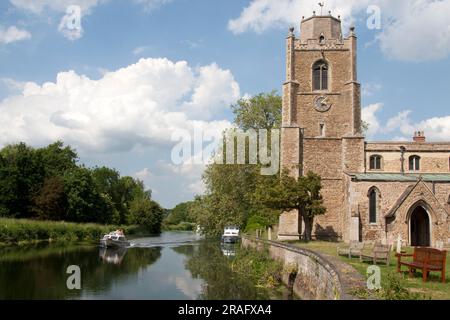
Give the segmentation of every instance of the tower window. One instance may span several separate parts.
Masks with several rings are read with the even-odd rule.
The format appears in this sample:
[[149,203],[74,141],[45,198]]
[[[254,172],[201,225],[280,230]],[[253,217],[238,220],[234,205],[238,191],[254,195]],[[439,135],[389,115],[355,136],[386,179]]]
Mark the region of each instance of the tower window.
[[379,193],[378,189],[374,187],[375,188],[370,189],[368,194],[369,198],[369,223],[373,224],[377,223],[378,203]]
[[325,42],[325,38],[322,34],[319,39],[319,43],[322,44],[326,43]]
[[320,137],[324,137],[325,135],[325,126],[324,124],[320,124],[319,127],[319,131]]
[[321,60],[316,62],[313,66],[313,89],[314,91],[319,90],[328,90],[328,69],[329,71],[328,65],[325,61]]
[[379,155],[372,155],[370,158],[370,170],[381,170],[382,168],[382,157]]
[[420,162],[421,158],[419,156],[415,155],[409,158],[409,171],[420,171]]

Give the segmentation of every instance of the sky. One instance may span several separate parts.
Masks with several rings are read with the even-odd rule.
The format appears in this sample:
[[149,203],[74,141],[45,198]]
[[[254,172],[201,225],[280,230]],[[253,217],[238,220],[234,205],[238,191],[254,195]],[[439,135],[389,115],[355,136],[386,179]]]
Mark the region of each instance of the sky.
[[[115,168],[122,174],[142,179],[158,201],[168,209],[203,192],[205,187],[200,179],[205,165],[190,163],[180,164],[173,160],[173,151],[180,138],[191,134],[200,127],[206,133],[205,146],[232,124],[233,116],[229,107],[239,99],[274,90],[280,92],[285,78],[285,40],[290,26],[294,26],[297,36],[302,15],[308,17],[315,11],[320,12],[317,0],[10,0],[0,0],[0,146],[23,141],[35,147],[45,146],[59,139],[77,149],[82,163],[88,166],[107,166]],[[450,0],[327,0],[322,12],[342,16],[344,37],[351,25],[355,26],[358,39],[358,76],[362,86],[363,119],[369,123],[368,140],[410,140],[415,130],[424,130],[429,141],[450,141]],[[192,158],[199,156],[194,148],[191,153]]]

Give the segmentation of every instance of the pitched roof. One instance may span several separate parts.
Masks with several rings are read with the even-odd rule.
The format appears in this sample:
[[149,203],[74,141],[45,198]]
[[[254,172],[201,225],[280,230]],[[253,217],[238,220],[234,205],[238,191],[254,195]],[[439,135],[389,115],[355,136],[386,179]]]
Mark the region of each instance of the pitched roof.
[[393,206],[385,216],[387,218],[394,217],[396,212],[400,207],[401,205],[407,198],[411,193],[412,191],[417,185],[420,181],[417,184],[408,186],[406,189]]

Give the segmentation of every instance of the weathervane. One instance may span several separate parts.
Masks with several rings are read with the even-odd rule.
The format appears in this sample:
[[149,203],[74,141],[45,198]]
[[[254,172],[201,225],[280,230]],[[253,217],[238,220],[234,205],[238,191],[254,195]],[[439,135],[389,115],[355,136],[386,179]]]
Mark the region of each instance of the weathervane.
[[319,2],[318,4],[321,8],[321,15],[320,13],[321,17],[323,13],[323,8],[325,4],[325,2]]

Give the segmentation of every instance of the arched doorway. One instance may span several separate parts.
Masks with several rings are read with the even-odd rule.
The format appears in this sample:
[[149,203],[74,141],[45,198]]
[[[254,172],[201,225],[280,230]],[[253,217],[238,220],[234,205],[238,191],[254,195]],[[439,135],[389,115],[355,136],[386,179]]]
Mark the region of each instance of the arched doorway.
[[425,247],[429,247],[431,244],[430,233],[431,235],[430,228],[430,218],[426,210],[421,206],[417,206],[411,214],[410,219],[410,234],[411,246]]

